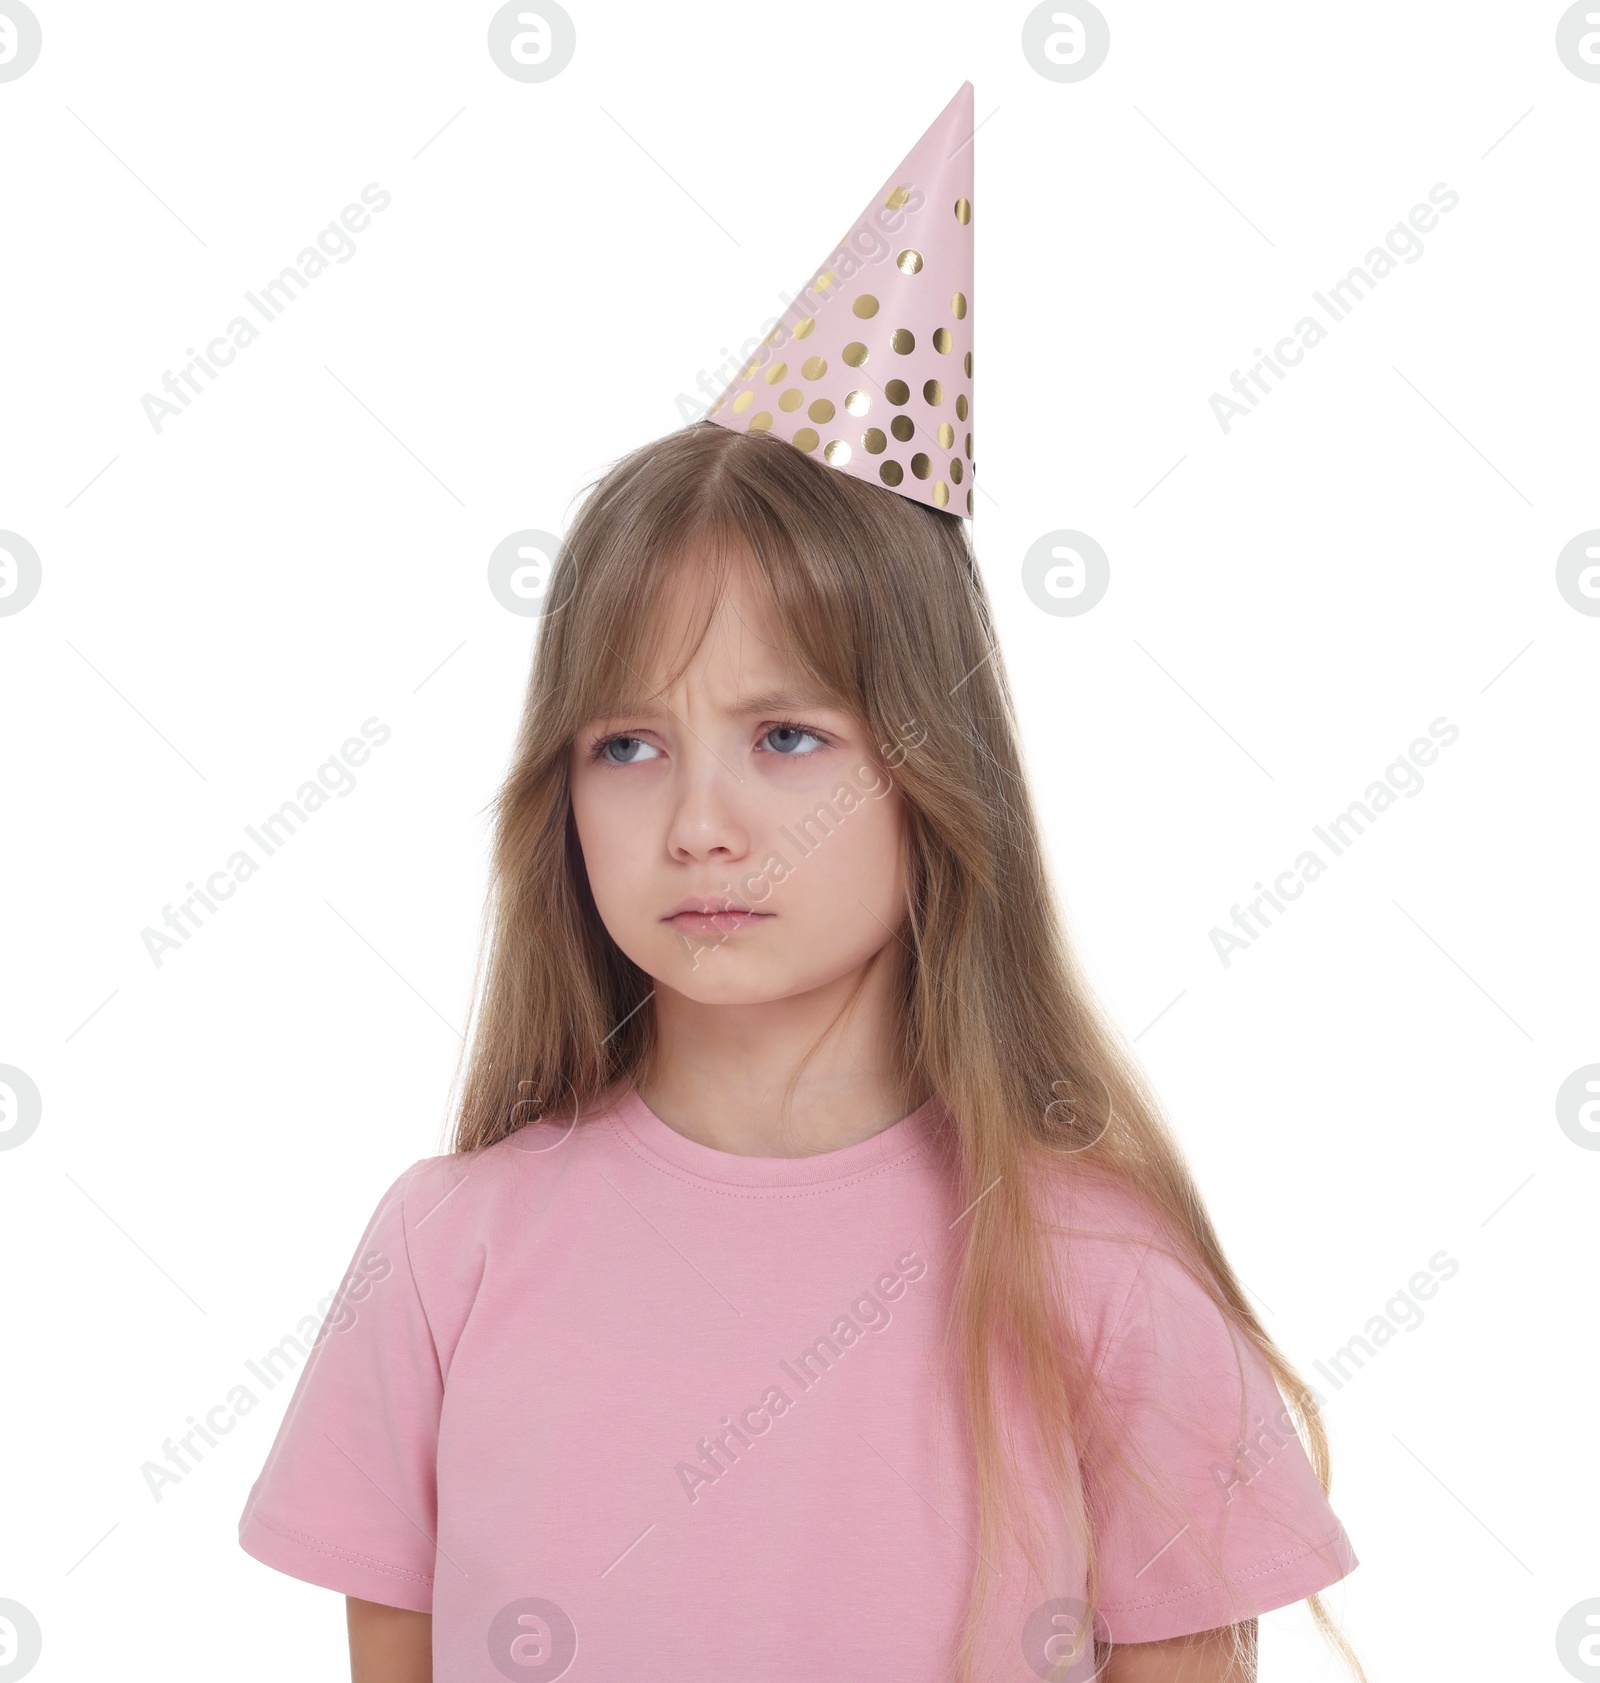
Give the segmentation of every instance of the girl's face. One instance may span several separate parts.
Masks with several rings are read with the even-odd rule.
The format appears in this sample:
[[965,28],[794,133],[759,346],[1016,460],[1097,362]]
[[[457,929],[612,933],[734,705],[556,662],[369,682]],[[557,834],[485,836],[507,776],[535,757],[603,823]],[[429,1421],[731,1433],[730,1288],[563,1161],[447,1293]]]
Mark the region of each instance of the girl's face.
[[[660,985],[707,1004],[754,1004],[791,997],[852,975],[893,938],[902,920],[905,902],[903,801],[859,720],[821,703],[805,676],[783,658],[766,610],[738,565],[688,669],[638,711],[588,721],[575,737],[570,764],[573,811],[593,896],[605,926],[622,951]],[[679,649],[691,605],[683,591],[664,646]]]

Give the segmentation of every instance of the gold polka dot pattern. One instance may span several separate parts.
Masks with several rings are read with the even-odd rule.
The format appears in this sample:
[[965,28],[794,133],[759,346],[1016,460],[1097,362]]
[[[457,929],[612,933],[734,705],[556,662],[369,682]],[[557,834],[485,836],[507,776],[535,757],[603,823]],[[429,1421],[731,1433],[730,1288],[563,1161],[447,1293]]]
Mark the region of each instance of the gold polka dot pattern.
[[853,228],[825,258],[765,338],[738,344],[738,371],[708,411],[711,421],[733,430],[767,431],[812,457],[819,467],[844,472],[939,510],[973,512],[970,426],[973,364],[973,104],[971,83],[965,84],[868,204]]

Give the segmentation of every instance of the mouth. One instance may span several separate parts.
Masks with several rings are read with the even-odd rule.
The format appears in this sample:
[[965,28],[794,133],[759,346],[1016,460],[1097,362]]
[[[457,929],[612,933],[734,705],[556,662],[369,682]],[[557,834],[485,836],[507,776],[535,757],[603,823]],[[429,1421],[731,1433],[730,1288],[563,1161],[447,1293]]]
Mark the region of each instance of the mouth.
[[662,920],[669,926],[685,934],[731,934],[741,930],[749,929],[770,920],[775,914],[734,906],[722,909],[706,909],[705,903],[682,908]]

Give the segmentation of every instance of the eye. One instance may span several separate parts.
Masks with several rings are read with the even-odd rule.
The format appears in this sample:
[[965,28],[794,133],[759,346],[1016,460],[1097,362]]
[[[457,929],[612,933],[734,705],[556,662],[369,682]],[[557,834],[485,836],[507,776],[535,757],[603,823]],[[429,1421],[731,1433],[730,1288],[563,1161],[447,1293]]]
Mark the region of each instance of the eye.
[[[770,751],[788,757],[804,757],[827,745],[827,740],[821,733],[798,724],[784,722],[771,727],[766,731],[762,740],[767,742],[775,741]],[[815,746],[802,746],[807,739]]]
[[657,755],[659,751],[641,738],[622,734],[601,739],[596,743],[591,756],[617,765],[639,763]]

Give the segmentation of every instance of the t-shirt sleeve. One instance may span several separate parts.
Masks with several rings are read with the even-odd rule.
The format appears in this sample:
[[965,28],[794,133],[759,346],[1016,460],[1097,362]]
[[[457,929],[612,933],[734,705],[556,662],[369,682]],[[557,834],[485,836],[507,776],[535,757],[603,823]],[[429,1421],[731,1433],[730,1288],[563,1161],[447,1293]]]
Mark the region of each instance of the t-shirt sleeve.
[[430,1159],[421,1159],[392,1183],[370,1220],[302,1368],[269,1456],[249,1495],[239,1526],[239,1542],[250,1555],[285,1573],[348,1595],[417,1611],[431,1612],[436,1530],[435,1458],[443,1389],[441,1364],[410,1262],[405,1204],[408,1183]]
[[1151,1492],[1097,1456],[1087,1470],[1101,1569],[1096,1602],[1113,1642],[1150,1642],[1222,1627],[1298,1601],[1347,1575],[1359,1562],[1310,1464],[1270,1369],[1256,1347],[1228,1321],[1203,1287],[1158,1240],[1145,1249],[1099,1366],[1115,1438]]

